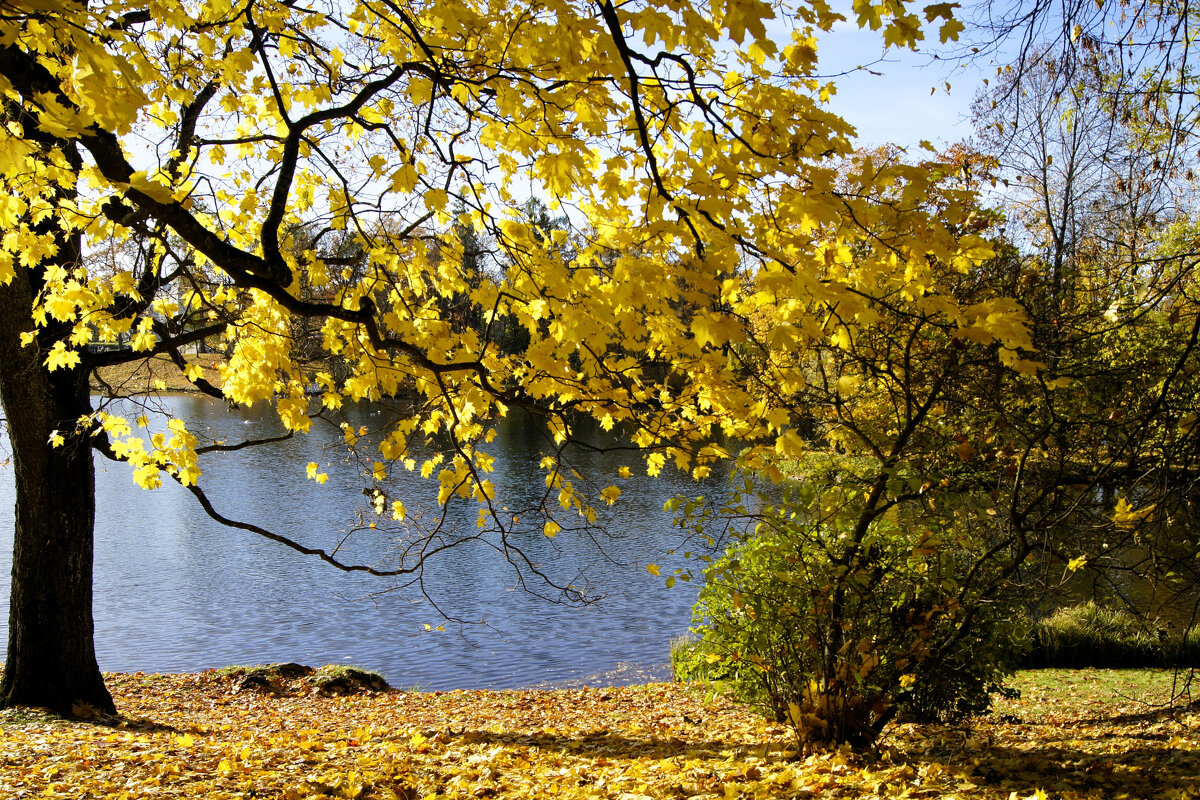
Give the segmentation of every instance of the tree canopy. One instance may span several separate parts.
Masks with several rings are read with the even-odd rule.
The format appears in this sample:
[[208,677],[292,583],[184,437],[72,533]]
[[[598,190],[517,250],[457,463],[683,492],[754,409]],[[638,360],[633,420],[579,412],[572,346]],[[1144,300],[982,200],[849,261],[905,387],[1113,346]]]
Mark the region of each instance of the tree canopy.
[[[961,292],[954,283],[994,251],[975,225],[980,210],[969,187],[954,185],[962,166],[937,157],[921,163],[853,150],[850,127],[822,107],[833,87],[818,77],[816,35],[843,19],[825,2],[666,3],[338,2],[275,0],[128,3],[0,1],[0,82],[6,122],[0,134],[0,307],[5,415],[30,433],[13,439],[18,478],[18,586],[23,563],[46,565],[38,531],[56,522],[21,509],[65,504],[19,487],[75,475],[85,497],[92,448],[133,465],[136,482],[153,489],[167,476],[192,489],[211,513],[218,513],[201,490],[204,454],[234,445],[202,442],[178,420],[153,436],[88,396],[87,375],[99,367],[166,353],[200,389],[236,404],[271,403],[288,430],[303,433],[321,408],[409,393],[421,400],[361,457],[375,480],[407,467],[435,480],[438,503],[460,497],[479,504],[481,527],[497,531],[505,554],[519,553],[488,477],[491,421],[518,406],[546,415],[561,446],[581,415],[627,429],[651,476],[671,463],[700,477],[727,453],[722,440],[753,446],[747,461],[770,474],[805,448],[808,414],[794,400],[814,391],[826,399],[834,434],[857,439],[882,459],[877,495],[941,390],[913,394],[908,362],[878,364],[904,353],[905,330],[931,331],[921,362],[952,364],[971,342],[1002,368],[1032,374],[1036,356],[1019,305],[1000,294]],[[890,1],[854,3],[854,21],[899,47],[958,33],[950,3],[918,7]],[[541,529],[548,536],[621,493],[615,484],[588,498],[553,450],[545,454],[547,501]],[[878,391],[908,425],[858,424],[843,403]],[[76,585],[90,584],[90,521],[64,535]],[[187,349],[203,340],[229,353],[216,382],[207,381]],[[404,501],[375,494],[377,514],[402,522]],[[409,445],[435,437],[449,445],[417,464]],[[12,636],[4,702],[13,702],[12,675],[24,639]],[[372,571],[416,570],[429,550],[414,547],[410,559]],[[353,569],[276,531],[254,530]],[[544,197],[557,222],[527,203]],[[347,446],[363,446],[357,431],[345,429]],[[308,464],[307,478],[323,481],[320,465]],[[518,325],[529,337],[497,335]],[[90,649],[90,626],[75,649]]]
[[[721,453],[706,447],[714,424],[741,440],[769,434],[781,449],[793,440],[788,421],[729,370],[729,347],[753,336],[742,322],[771,308],[765,347],[786,352],[817,340],[846,344],[871,320],[870,297],[938,314],[964,335],[1001,339],[1011,364],[1027,341],[1015,310],[997,299],[961,306],[937,285],[934,264],[959,271],[989,252],[983,240],[955,228],[973,209],[965,197],[949,197],[935,217],[924,204],[938,169],[850,156],[849,128],[822,109],[813,35],[840,18],[821,2],[785,11],[754,1],[717,7],[550,3],[515,12],[497,4],[156,3],[132,12],[126,4],[8,3],[3,70],[10,122],[4,133],[5,223],[0,279],[47,264],[23,338],[49,371],[83,369],[151,353],[172,353],[199,379],[181,348],[197,340],[223,337],[230,354],[218,387],[198,384],[237,403],[273,402],[287,428],[302,432],[312,424],[305,392],[316,384],[326,407],[413,390],[427,400],[419,416],[399,426],[381,447],[381,464],[402,460],[410,437],[448,432],[458,447],[445,463],[417,465],[439,476],[442,492],[489,500],[485,455],[475,450],[490,417],[516,404],[588,413],[607,425],[633,420],[639,445],[665,447],[646,456],[652,473],[668,458],[700,468]],[[153,487],[164,470],[186,485],[199,479],[194,437],[182,430],[150,442],[104,410],[58,435],[105,433],[115,455],[136,465],[138,482]],[[862,5],[858,18],[901,46],[921,38],[923,18],[894,4]],[[457,223],[488,232],[504,271],[473,282],[451,229]],[[562,257],[565,230],[544,238],[519,207],[530,193],[550,198],[576,229],[571,260]],[[338,375],[297,359],[292,333],[297,318],[317,319],[323,356],[342,365]],[[536,335],[521,353],[501,352],[487,327],[507,315]],[[438,303],[457,293],[481,310],[482,326],[455,325]],[[355,271],[320,244],[347,236],[363,255]],[[135,242],[127,256],[99,269],[91,253],[110,242]],[[944,32],[955,30],[947,8],[931,5],[923,15]],[[82,260],[65,262],[61,239],[82,236]],[[127,335],[133,354],[86,350]],[[576,504],[563,482],[564,507]]]

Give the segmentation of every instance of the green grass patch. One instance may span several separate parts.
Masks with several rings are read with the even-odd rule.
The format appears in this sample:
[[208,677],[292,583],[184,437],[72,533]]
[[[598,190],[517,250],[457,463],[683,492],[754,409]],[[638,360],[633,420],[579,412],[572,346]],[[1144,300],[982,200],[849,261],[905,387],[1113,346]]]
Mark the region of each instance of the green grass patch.
[[1188,706],[1198,695],[1193,693],[1194,674],[1189,670],[1151,669],[1039,669],[1018,671],[1006,684],[1019,692],[1019,697],[995,698],[992,714],[996,718],[1018,720],[1023,723],[1044,723],[1075,719],[1114,720],[1119,718],[1153,714],[1168,709]]
[[[734,663],[718,654],[707,641],[691,632],[671,639],[669,658],[674,679],[679,682],[692,682],[697,681],[709,684],[715,693],[732,692],[737,695],[736,689],[741,683],[742,673],[755,668],[744,662]],[[742,701],[750,701],[755,698],[739,697]]]
[[261,677],[271,679],[290,679],[312,675],[316,671],[311,667],[290,662],[263,665],[232,665],[214,670],[213,674],[221,678]]
[[365,691],[386,691],[390,686],[383,676],[376,672],[349,665],[326,665],[317,670],[308,680],[322,692],[339,694]]
[[0,710],[0,729],[11,727],[27,727],[32,726],[43,727],[68,726],[86,724],[77,718],[67,717],[44,708],[38,708],[21,706]]

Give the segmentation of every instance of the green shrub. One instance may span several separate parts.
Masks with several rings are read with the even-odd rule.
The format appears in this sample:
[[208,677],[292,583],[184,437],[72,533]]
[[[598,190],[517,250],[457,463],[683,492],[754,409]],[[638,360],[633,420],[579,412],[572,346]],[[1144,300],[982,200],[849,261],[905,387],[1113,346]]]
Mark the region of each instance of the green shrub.
[[680,682],[699,681],[707,681],[712,679],[713,675],[704,659],[700,639],[692,633],[671,639],[669,655],[672,673],[675,680]]
[[748,663],[728,659],[713,647],[714,639],[702,638],[692,633],[672,640],[670,648],[670,658],[674,679],[681,682],[700,682],[708,684],[717,692],[733,695],[736,699],[755,705],[762,705],[763,698],[757,688],[757,684],[752,673],[753,669]]
[[898,714],[919,721],[950,720],[985,712],[1013,665],[1014,615],[1004,603],[974,599],[955,582],[967,558],[962,537],[941,537],[926,528],[906,530],[879,516],[864,534],[832,515],[822,523],[807,523],[796,513],[775,512],[707,570],[696,611],[695,644],[677,646],[674,661],[678,675],[725,683],[738,696],[793,727],[801,743],[872,744],[885,723]]

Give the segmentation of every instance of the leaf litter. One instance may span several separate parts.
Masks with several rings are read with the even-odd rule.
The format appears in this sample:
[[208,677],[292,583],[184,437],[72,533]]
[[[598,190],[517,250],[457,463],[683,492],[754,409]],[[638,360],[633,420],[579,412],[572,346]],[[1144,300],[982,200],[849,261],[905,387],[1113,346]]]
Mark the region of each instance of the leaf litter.
[[425,798],[609,798],[619,800],[699,798],[997,798],[1001,799],[1200,798],[1200,707],[1166,709],[1169,683],[1139,686],[1117,672],[1086,671],[1024,672],[1018,679],[1024,698],[1002,702],[994,715],[954,726],[895,725],[874,752],[833,751],[798,755],[788,729],[698,687],[678,684],[548,690],[409,692],[394,690],[337,696],[293,680],[276,693],[237,692],[232,677],[210,673],[171,675],[111,674],[106,677],[123,717],[73,722],[31,708],[0,711],[0,798],[228,798],[406,800]]

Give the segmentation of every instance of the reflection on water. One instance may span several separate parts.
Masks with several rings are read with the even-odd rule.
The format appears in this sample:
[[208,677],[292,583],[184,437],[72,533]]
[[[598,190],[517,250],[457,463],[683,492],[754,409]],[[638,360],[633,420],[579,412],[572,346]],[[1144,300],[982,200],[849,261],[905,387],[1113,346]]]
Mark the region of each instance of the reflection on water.
[[[352,663],[378,670],[395,685],[433,688],[508,687],[575,680],[620,669],[631,675],[665,663],[669,639],[687,630],[696,586],[679,582],[671,591],[645,569],[648,562],[660,563],[664,577],[683,562],[664,552],[680,543],[662,503],[676,492],[698,493],[696,485],[678,476],[638,482],[614,479],[621,454],[587,451],[572,455],[581,472],[622,484],[622,501],[603,513],[610,539],[602,539],[603,552],[584,535],[565,530],[551,542],[532,527],[520,540],[539,567],[560,581],[587,580],[605,599],[586,607],[553,604],[518,589],[513,571],[484,541],[447,551],[424,571],[423,587],[446,614],[487,624],[430,633],[423,628],[443,622],[434,607],[415,590],[385,592],[394,580],[346,573],[252,534],[212,523],[187,492],[172,484],[150,493],[133,486],[126,466],[98,459],[95,601],[97,655],[102,668],[111,671],[193,671],[230,664],[294,661],[311,664]],[[365,507],[364,482],[345,458],[341,432],[331,425],[273,446],[208,456],[202,483],[222,514],[253,522],[311,545],[332,548]],[[546,490],[536,465],[546,443],[537,423],[518,416],[504,423],[494,444],[496,496],[517,516]],[[228,412],[224,405],[189,396],[160,400],[209,438],[232,441],[279,434],[279,424],[266,412]],[[11,552],[13,488],[10,468],[0,472],[0,598],[6,609]],[[388,492],[419,513],[431,487],[414,475],[403,472],[389,482]],[[348,554],[369,559],[385,554],[388,542],[377,530],[353,540]],[[353,425],[379,426],[388,408],[354,408],[348,415]],[[464,503],[447,522],[456,530],[474,529],[476,509]],[[323,487],[305,479],[305,466],[316,460],[331,477]]]

